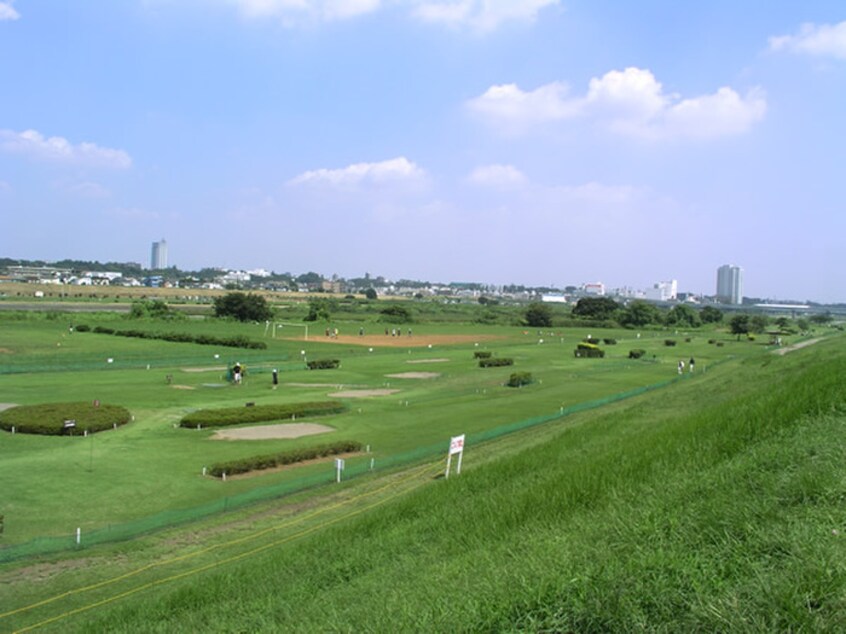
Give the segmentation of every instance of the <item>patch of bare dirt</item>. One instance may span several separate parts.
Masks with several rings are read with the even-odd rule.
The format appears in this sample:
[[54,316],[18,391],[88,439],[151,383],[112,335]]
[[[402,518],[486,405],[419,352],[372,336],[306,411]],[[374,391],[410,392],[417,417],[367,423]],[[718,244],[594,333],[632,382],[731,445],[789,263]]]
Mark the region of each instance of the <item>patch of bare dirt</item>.
[[0,347],[0,354],[12,354],[14,353],[11,349]]
[[185,390],[194,390],[195,388],[196,387],[186,385],[182,385],[176,384],[177,385],[172,385],[170,386],[174,389]]
[[366,390],[349,390],[336,392],[328,394],[329,397],[346,398],[362,398],[391,395],[401,391],[397,389],[370,389]]
[[417,364],[436,363],[449,362],[449,358],[435,358],[431,359],[427,359],[411,360],[406,361],[406,363],[411,364]]
[[435,378],[441,376],[440,373],[430,372],[403,372],[405,373],[389,374],[384,376],[391,378],[410,379],[428,379]]
[[17,404],[11,403],[0,403],[0,411],[2,411],[17,406]]
[[211,438],[215,440],[255,440],[278,439],[289,439],[335,431],[335,429],[325,425],[306,423],[286,423],[282,424],[264,425],[217,431]]
[[194,373],[198,373],[216,371],[226,371],[227,368],[224,366],[216,366],[212,367],[201,367],[181,368],[181,372]]

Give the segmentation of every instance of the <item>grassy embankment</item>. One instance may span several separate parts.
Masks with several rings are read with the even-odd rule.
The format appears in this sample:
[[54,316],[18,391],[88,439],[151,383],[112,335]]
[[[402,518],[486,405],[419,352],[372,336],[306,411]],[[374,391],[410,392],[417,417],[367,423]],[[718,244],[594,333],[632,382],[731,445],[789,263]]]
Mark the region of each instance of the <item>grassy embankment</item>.
[[[783,356],[760,356],[722,366],[719,371],[601,410],[574,416],[558,433],[523,453],[474,466],[469,448],[462,477],[439,482],[348,520],[247,557],[205,570],[187,563],[146,586],[125,598],[53,623],[64,631],[335,631],[674,630],[736,631],[787,630],[836,631],[846,626],[846,575],[843,510],[846,407],[842,379],[846,370],[846,351],[841,337]],[[85,610],[103,597],[75,596],[72,605]],[[38,622],[39,614],[29,614],[22,624]],[[67,606],[54,606],[54,616]]]

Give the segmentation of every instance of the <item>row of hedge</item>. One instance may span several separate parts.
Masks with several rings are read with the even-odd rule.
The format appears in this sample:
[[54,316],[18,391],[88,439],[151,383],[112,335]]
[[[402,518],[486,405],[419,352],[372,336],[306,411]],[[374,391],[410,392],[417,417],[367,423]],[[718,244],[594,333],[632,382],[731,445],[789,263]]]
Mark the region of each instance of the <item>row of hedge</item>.
[[340,360],[336,359],[317,359],[319,360],[308,361],[307,366],[309,370],[326,369],[335,369],[340,367]]
[[330,456],[361,451],[363,447],[362,443],[355,441],[348,440],[316,446],[289,450],[281,453],[249,457],[211,465],[208,471],[212,476],[220,478],[225,474],[229,476],[239,474],[278,467]]
[[226,338],[203,334],[194,335],[189,333],[178,333],[174,332],[166,333],[144,331],[132,329],[126,330],[119,330],[103,326],[97,326],[92,329],[84,323],[75,327],[77,332],[93,332],[97,334],[106,334],[134,338],[161,340],[170,342],[187,343],[193,343],[201,345],[210,345],[251,349],[267,349],[267,344],[263,342],[253,341],[241,335]]
[[533,383],[533,377],[531,372],[524,372],[516,372],[511,374],[509,380],[506,384],[509,387],[521,387]]
[[181,427],[191,428],[202,427],[221,427],[248,423],[267,422],[298,417],[329,415],[344,412],[346,407],[338,401],[325,401],[266,405],[200,410],[185,415],[179,423]]
[[514,364],[514,360],[511,358],[480,358],[479,361],[479,367],[483,368],[492,367],[496,367],[509,366]]
[[[89,402],[71,402],[16,406],[0,412],[0,429],[11,431],[14,426],[15,432],[46,435],[65,435],[91,433],[112,429],[115,425],[122,426],[131,421],[132,417],[129,411],[123,407],[114,405],[96,404]],[[65,425],[72,421],[73,425]]]

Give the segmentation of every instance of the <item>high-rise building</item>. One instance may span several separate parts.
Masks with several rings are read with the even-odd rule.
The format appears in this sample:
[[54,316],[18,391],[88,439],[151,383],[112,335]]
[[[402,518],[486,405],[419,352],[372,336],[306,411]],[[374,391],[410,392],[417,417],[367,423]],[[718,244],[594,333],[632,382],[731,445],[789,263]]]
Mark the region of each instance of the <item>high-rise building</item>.
[[724,265],[718,268],[717,275],[717,287],[716,294],[719,300],[725,303],[736,304],[738,305],[742,303],[743,291],[742,287],[743,277],[743,270],[739,266],[731,265]]
[[150,268],[153,270],[159,270],[167,268],[167,243],[163,238],[161,241],[152,243],[151,260]]

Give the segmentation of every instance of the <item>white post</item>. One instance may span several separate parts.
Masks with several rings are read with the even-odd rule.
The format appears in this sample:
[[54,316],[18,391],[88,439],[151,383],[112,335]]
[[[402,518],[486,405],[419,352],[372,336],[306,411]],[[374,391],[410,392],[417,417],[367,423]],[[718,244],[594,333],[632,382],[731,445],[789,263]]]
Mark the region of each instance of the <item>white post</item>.
[[76,543],[78,546],[81,542],[81,528],[78,527],[76,530]]
[[202,475],[205,476],[207,475],[207,468],[204,466],[202,469]]
[[335,463],[336,465],[336,482],[339,483],[341,482],[341,472],[345,467],[345,461],[342,459],[336,459]]
[[222,474],[222,481],[225,482],[226,480],[226,474],[224,471]]
[[457,475],[460,475],[463,454],[463,450],[459,452],[458,452],[457,473]]
[[370,467],[371,472],[374,468],[375,462],[375,458],[371,458]]
[[11,431],[12,434],[15,434],[16,432],[15,426],[12,426]]
[[451,458],[452,454],[451,451],[448,455],[448,457],[445,474],[445,478],[448,479],[450,471],[451,463]]

